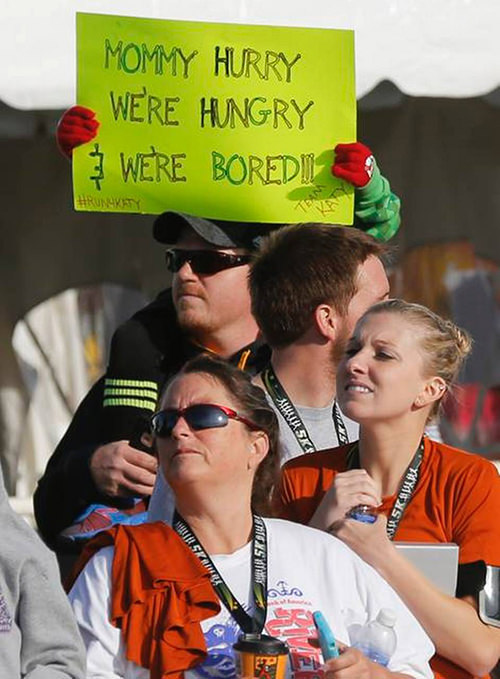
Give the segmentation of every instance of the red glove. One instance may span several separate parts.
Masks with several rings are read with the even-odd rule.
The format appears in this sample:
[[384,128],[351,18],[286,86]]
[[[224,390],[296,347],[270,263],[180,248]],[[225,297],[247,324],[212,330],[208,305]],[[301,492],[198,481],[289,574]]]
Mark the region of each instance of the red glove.
[[95,118],[95,111],[81,106],[73,106],[64,113],[57,125],[56,136],[58,147],[65,156],[70,159],[74,148],[80,145],[88,142],[95,138],[100,124]]
[[366,186],[371,179],[375,165],[375,160],[371,150],[366,146],[359,142],[345,144],[338,144],[335,148],[335,160],[331,170],[335,176],[345,180],[358,188]]

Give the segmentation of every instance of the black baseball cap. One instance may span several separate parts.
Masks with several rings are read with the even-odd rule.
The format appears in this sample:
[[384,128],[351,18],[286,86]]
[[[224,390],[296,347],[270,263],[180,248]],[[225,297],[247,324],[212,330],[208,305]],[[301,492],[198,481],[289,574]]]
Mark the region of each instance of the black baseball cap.
[[156,218],[153,225],[153,235],[158,242],[172,245],[176,243],[183,227],[188,226],[194,230],[198,235],[210,244],[223,248],[244,248],[250,250],[258,248],[261,238],[276,229],[284,225],[258,222],[238,222],[203,218],[183,213],[171,211],[166,211]]

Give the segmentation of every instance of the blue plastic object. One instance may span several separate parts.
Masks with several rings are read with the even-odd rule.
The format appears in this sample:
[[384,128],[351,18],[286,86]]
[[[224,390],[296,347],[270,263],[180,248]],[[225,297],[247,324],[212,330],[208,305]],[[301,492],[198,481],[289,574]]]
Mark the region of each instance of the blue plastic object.
[[314,623],[318,632],[318,637],[323,657],[326,662],[329,659],[338,657],[339,653],[334,636],[323,614],[319,611],[315,611],[313,614]]

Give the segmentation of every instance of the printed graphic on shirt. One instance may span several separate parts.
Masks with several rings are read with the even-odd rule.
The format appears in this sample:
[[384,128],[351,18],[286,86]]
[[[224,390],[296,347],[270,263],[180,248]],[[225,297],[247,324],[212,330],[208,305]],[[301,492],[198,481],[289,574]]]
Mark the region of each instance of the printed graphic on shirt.
[[317,642],[317,634],[312,615],[314,609],[312,604],[299,588],[281,580],[268,590],[268,610],[266,626],[266,632],[271,635],[280,638],[288,644],[289,648],[290,667],[294,679],[316,679],[324,675],[320,668],[324,664]]
[[12,625],[12,618],[7,607],[7,604],[2,593],[0,591],[0,632],[10,632]]
[[[317,639],[317,634],[312,615],[314,608],[301,589],[282,580],[271,584],[268,590],[268,607],[265,633],[277,637],[286,642],[289,648],[289,661],[293,679],[322,679],[323,673],[320,669],[323,662]],[[208,654],[204,662],[196,667],[196,673],[204,679],[236,679],[236,662],[235,653],[232,647],[241,633],[237,623],[223,610],[217,617],[215,622],[205,631],[205,638]],[[245,610],[250,611],[245,605]]]
[[241,630],[231,616],[227,620],[222,623],[220,622],[212,625],[205,634],[205,638],[208,654],[204,662],[196,668],[196,672],[205,679],[232,679],[236,677],[235,662],[235,653],[232,647],[237,640]]

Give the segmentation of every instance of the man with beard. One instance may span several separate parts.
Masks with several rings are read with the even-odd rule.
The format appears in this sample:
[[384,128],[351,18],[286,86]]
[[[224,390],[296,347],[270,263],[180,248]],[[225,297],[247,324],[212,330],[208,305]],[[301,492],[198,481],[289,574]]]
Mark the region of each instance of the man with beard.
[[[146,450],[140,436],[146,431],[162,385],[188,358],[201,351],[213,351],[253,374],[261,371],[269,357],[269,349],[257,340],[258,327],[251,314],[247,283],[249,254],[258,246],[259,238],[277,226],[255,223],[248,224],[205,219],[168,212],[156,219],[153,233],[159,242],[175,246],[167,254],[167,266],[173,274],[173,290],[163,290],[154,301],[136,314],[116,331],[111,342],[110,360],[105,377],[96,383],[79,407],[67,431],[51,458],[34,496],[35,515],[41,534],[50,545],[57,546],[61,533],[65,542],[89,536],[113,523],[134,520],[135,513],[145,506],[135,498],[151,496],[158,465],[155,458]],[[337,145],[332,173],[355,186],[355,224],[382,240],[390,239],[399,226],[399,198],[392,193],[388,182],[380,173],[369,148],[358,142]],[[73,148],[94,138],[99,125],[93,112],[82,107],[72,107],[62,117],[57,134],[58,144],[65,155],[71,157]]]
[[[336,403],[336,366],[357,320],[367,308],[389,296],[389,284],[380,258],[385,250],[384,245],[357,229],[321,224],[304,224],[283,227],[264,237],[250,267],[249,280],[252,312],[272,352],[271,359],[254,381],[265,390],[269,402],[277,412],[280,429],[279,453],[282,463],[293,457],[358,439],[358,425],[343,416]],[[173,494],[163,478],[159,475],[148,511],[148,521],[163,520],[171,522],[174,510]]]
[[282,463],[295,456],[357,440],[358,425],[344,417],[336,403],[336,367],[356,322],[367,308],[389,296],[389,284],[380,258],[384,252],[384,246],[363,232],[347,228],[311,224],[284,228],[263,239],[260,249],[252,265],[249,279],[253,313],[272,352],[271,362],[254,381],[266,390],[269,402],[277,412],[280,426],[280,453]]
[[149,429],[149,419],[155,410],[161,387],[188,359],[201,351],[214,352],[242,368],[254,372],[262,369],[269,359],[269,349],[257,338],[259,330],[251,314],[247,282],[250,253],[258,245],[259,237],[271,229],[267,224],[247,224],[208,220],[168,211],[156,219],[153,236],[160,242],[175,245],[166,252],[167,266],[172,273],[172,288],[161,292],[155,300],[118,328],[112,339],[109,364],[105,376],[96,383],[80,405],[66,433],[53,454],[35,492],[34,503],[37,522],[44,539],[52,546],[69,546],[68,541],[77,541],[113,524],[129,521],[144,507],[136,498],[151,496],[156,477],[157,461],[141,442],[141,435]]

